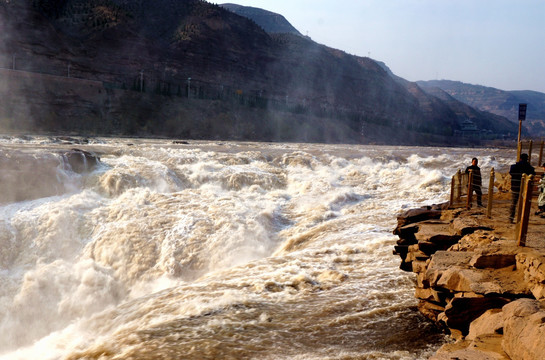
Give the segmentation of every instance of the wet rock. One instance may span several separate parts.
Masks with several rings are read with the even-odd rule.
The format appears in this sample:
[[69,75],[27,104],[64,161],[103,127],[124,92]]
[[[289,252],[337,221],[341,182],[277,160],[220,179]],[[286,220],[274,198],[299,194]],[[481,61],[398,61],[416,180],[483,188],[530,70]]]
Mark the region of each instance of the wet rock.
[[417,241],[415,237],[415,235],[419,230],[420,227],[418,223],[414,224],[413,222],[413,224],[409,224],[398,228],[397,231],[397,235],[401,238],[398,242],[399,245],[409,244],[408,245],[417,243]]
[[0,189],[0,203],[16,202],[21,201],[56,195],[63,192],[63,184],[59,182],[57,175],[57,168],[59,164],[58,158],[52,154],[48,153],[29,153],[17,151],[4,151],[0,150]]
[[78,149],[71,149],[71,150],[63,154],[63,157],[65,168],[74,172],[78,173],[82,173],[89,172],[95,169],[100,163],[100,158],[94,154],[87,151],[82,150]]
[[398,255],[402,258],[402,262],[405,262],[405,260],[409,250],[408,251],[409,245],[397,245],[393,247],[395,248],[394,249],[393,253],[394,255]]
[[420,301],[418,304],[418,310],[425,316],[433,321],[437,321],[438,320],[438,316],[445,311],[445,310],[444,306],[442,306],[433,302],[427,301]]
[[[445,303],[445,297],[448,296],[448,293],[442,292],[432,288],[427,288],[425,289],[421,288],[417,288],[415,291],[415,296],[420,299],[431,303],[438,304]],[[444,307],[441,307],[441,311],[444,311]]]
[[86,138],[77,138],[66,136],[57,136],[59,137],[52,138],[52,142],[60,143],[65,144],[88,144],[90,139]]

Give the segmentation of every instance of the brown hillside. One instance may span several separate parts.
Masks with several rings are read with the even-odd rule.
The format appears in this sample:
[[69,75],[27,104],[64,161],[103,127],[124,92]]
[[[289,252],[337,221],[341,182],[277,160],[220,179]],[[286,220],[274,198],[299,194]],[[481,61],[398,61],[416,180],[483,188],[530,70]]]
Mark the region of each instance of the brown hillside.
[[[237,15],[221,7],[198,0],[138,0],[89,0],[25,0],[10,2],[3,0],[0,4],[0,23],[6,36],[0,39],[0,66],[14,70],[101,81],[106,94],[122,93],[98,103],[83,97],[74,97],[52,113],[45,104],[50,97],[29,99],[32,103],[45,105],[33,111],[35,116],[51,119],[49,128],[42,120],[43,128],[52,131],[67,130],[58,124],[70,122],[61,116],[95,117],[93,123],[110,125],[101,127],[85,126],[96,131],[133,132],[155,134],[164,132],[154,118],[174,124],[182,117],[203,118],[197,107],[190,112],[176,112],[185,106],[181,101],[198,99],[220,101],[228,113],[239,106],[272,112],[274,121],[264,128],[280,128],[289,133],[281,135],[283,139],[300,138],[300,126],[288,119],[297,115],[303,127],[316,127],[315,119],[320,119],[321,129],[308,136],[308,141],[321,141],[326,128],[344,129],[335,140],[388,142],[386,138],[371,139],[372,132],[366,133],[374,124],[423,133],[429,136],[451,136],[456,128],[456,114],[440,99],[432,98],[422,101],[421,91],[408,89],[397,81],[379,64],[368,58],[360,58],[318,44],[305,37],[291,34],[270,35],[252,20]],[[21,98],[39,96],[34,92],[10,92],[9,87],[3,86],[4,123],[35,124],[30,120],[19,121],[17,113],[6,111],[7,104]],[[210,133],[198,131],[204,137],[221,137],[225,134],[210,125]],[[222,121],[220,114],[206,114],[216,121]],[[48,79],[41,79],[48,88],[56,88]],[[245,112],[244,124],[251,124],[249,112]],[[79,112],[96,106],[91,115]],[[186,133],[181,124],[175,133]],[[272,137],[255,134],[257,140]],[[259,122],[272,116],[261,114]],[[121,123],[113,118],[126,116]],[[244,138],[253,138],[251,130]],[[120,97],[125,99],[121,104],[115,100]],[[150,97],[158,97],[148,105]],[[496,136],[504,135],[503,129]]]

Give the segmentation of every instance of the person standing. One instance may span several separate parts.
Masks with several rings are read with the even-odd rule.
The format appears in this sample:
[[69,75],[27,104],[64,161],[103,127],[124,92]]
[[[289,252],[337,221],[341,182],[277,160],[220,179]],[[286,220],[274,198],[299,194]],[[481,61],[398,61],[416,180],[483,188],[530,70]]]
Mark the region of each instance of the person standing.
[[542,164],[542,165],[544,173],[542,176],[538,185],[539,193],[538,199],[537,200],[538,210],[535,215],[541,215],[541,217],[545,217],[545,163]]
[[535,175],[535,170],[528,161],[528,154],[524,153],[520,155],[520,160],[511,166],[509,172],[511,176],[511,203],[509,219],[512,223],[513,222],[517,205],[519,199],[520,189],[522,178],[522,174]]
[[482,181],[480,169],[478,165],[478,159],[473,157],[472,161],[472,165],[467,167],[465,171],[467,173],[472,172],[473,174],[473,178],[471,187],[471,191],[476,193],[477,197],[477,205],[482,208],[482,189],[481,191]]

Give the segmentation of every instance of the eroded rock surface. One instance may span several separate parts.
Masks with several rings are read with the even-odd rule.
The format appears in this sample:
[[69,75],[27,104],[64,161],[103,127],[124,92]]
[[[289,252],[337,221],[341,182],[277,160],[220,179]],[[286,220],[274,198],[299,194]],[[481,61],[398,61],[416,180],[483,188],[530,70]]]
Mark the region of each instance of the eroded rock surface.
[[[501,220],[488,220],[484,211],[473,210],[447,209],[410,211],[398,217],[398,228],[393,232],[400,237],[394,251],[402,260],[400,269],[416,273],[416,286],[415,295],[419,301],[418,308],[424,315],[443,326],[456,342],[442,347],[432,359],[513,359],[536,360],[544,358],[545,350],[545,273],[545,252],[543,247],[526,247],[518,246]],[[533,224],[536,235],[532,241],[543,239],[536,227],[544,224]],[[437,217],[437,211],[441,211],[441,216]]]

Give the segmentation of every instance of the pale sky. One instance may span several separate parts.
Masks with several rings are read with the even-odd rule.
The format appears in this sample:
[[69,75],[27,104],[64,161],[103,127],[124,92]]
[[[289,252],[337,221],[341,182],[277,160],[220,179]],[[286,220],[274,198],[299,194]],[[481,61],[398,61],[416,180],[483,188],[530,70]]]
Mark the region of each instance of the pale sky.
[[410,81],[443,79],[493,87],[504,90],[533,90],[545,93],[545,0],[233,0],[228,2],[260,8],[281,14],[297,29],[317,42],[359,56],[369,56],[375,60],[382,61],[397,75]]

